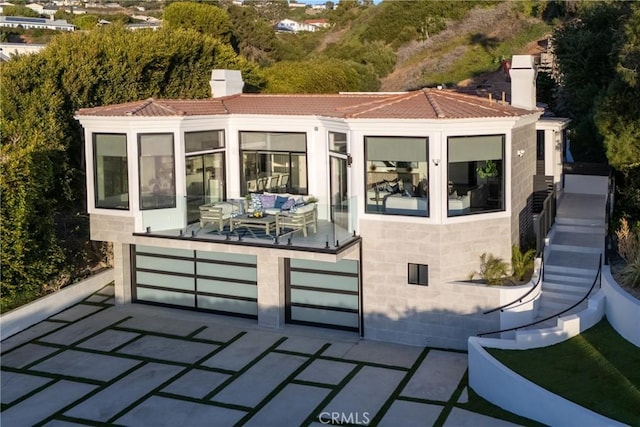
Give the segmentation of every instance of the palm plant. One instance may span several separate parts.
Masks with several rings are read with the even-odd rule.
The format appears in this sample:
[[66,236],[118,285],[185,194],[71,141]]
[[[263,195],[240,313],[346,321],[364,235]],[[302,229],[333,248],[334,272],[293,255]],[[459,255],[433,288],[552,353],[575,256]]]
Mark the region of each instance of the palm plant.
[[480,257],[480,268],[478,272],[471,273],[470,278],[471,279],[477,275],[489,285],[499,285],[503,283],[503,279],[507,276],[508,264],[501,257],[496,257],[490,253],[483,253]]
[[523,253],[518,246],[514,245],[512,247],[512,256],[511,260],[512,274],[513,278],[519,281],[523,281],[525,277],[529,276],[533,271],[534,267],[535,249],[530,249],[524,252]]

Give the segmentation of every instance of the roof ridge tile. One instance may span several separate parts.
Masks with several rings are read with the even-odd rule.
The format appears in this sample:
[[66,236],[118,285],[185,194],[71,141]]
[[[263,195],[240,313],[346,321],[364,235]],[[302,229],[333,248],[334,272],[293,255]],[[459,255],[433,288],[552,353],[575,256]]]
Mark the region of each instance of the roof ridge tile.
[[141,111],[154,102],[154,98],[149,98],[145,100],[140,102],[139,105],[136,106],[129,110],[125,111],[125,115],[130,116],[138,115],[136,114]]

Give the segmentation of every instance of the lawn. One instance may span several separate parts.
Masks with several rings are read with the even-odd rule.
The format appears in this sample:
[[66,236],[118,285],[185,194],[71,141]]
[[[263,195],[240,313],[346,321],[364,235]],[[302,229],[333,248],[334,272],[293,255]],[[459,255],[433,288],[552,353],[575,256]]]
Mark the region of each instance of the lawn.
[[622,338],[605,319],[592,328],[577,336],[557,345],[543,348],[522,351],[486,349],[499,361],[522,376],[552,392],[602,415],[633,426],[640,426],[640,349]]

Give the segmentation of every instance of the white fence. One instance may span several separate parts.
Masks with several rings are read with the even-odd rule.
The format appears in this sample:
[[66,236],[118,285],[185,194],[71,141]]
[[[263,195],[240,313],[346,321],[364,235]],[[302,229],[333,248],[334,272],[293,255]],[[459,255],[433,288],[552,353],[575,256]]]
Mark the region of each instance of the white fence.
[[520,376],[503,365],[489,354],[483,347],[483,338],[470,337],[468,344],[469,383],[475,392],[484,398],[504,409],[554,427],[569,426],[624,426],[624,425],[580,406],[548,391]]
[[618,333],[628,341],[634,344],[635,346],[640,347],[640,300],[633,297],[623,290],[613,278],[610,271],[610,266],[603,266],[602,277],[602,290],[606,297],[606,306],[605,308],[607,320]]
[[109,269],[92,276],[82,281],[66,287],[54,293],[22,306],[8,312],[0,316],[0,340],[3,340],[35,324],[40,322],[74,304],[78,303],[114,280],[114,274],[113,269]]

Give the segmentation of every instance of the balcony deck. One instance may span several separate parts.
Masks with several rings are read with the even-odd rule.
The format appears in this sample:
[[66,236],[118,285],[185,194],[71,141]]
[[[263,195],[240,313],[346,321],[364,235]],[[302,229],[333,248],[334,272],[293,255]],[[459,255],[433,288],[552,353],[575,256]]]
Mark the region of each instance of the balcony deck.
[[330,221],[324,220],[317,220],[317,233],[313,233],[312,227],[308,227],[308,235],[304,236],[302,230],[281,233],[277,237],[273,232],[269,235],[264,234],[264,231],[243,227],[230,231],[228,226],[222,231],[218,230],[212,225],[208,224],[201,228],[198,222],[189,225],[185,228],[153,231],[133,234],[137,236],[143,236],[196,241],[214,242],[224,244],[253,246],[327,253],[338,253],[360,240],[360,237]]

